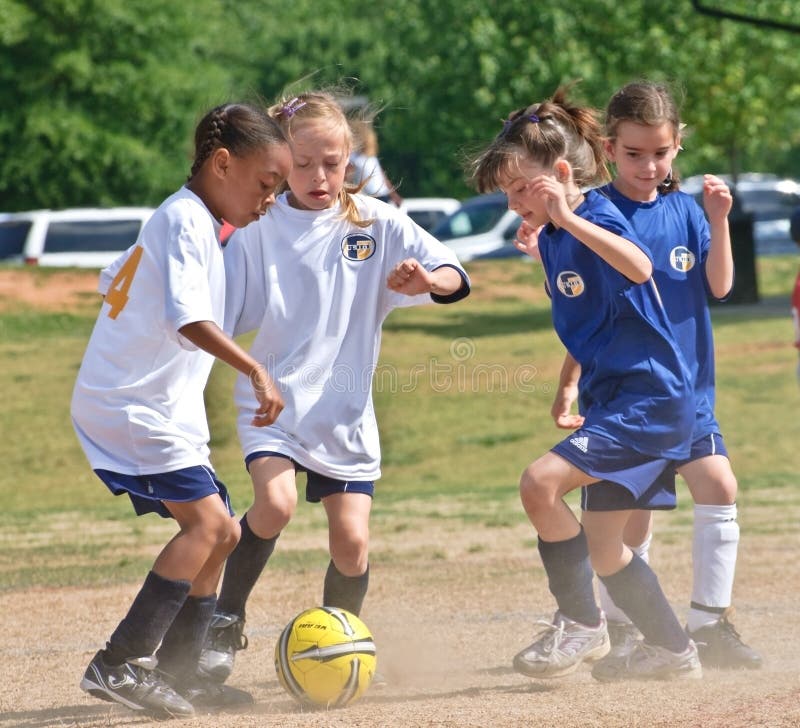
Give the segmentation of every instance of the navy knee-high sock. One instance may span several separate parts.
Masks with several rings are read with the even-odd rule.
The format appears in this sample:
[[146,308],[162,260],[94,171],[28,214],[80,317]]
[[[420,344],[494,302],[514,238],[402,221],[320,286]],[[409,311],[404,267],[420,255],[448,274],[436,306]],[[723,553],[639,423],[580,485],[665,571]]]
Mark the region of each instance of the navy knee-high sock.
[[634,552],[631,562],[621,570],[609,576],[600,577],[615,604],[622,609],[640,631],[647,643],[663,647],[675,653],[683,652],[688,646],[688,638],[668,602],[652,569]]
[[151,571],[147,576],[143,585],[126,615],[109,639],[104,654],[105,661],[110,665],[120,664],[128,658],[145,657],[153,654],[184,604],[191,587],[190,581],[166,579]]
[[363,574],[353,577],[342,575],[331,559],[325,576],[323,596],[323,605],[340,608],[359,616],[368,587],[369,577],[369,565]]
[[260,538],[250,529],[246,513],[241,520],[241,537],[236,547],[227,560],[217,606],[217,611],[239,616],[241,620],[245,618],[246,604],[250,594],[273,552],[279,534],[269,539]]
[[587,542],[582,528],[580,533],[571,539],[555,542],[548,542],[538,539],[538,549],[548,578],[549,588],[557,603],[559,612],[570,619],[589,626],[598,625],[601,619],[601,614],[595,599],[592,582],[593,574],[590,562]]
[[205,641],[208,628],[214,614],[217,601],[216,594],[200,597],[189,596],[164,637],[157,655],[159,669],[180,681],[191,678],[196,671],[202,649]]

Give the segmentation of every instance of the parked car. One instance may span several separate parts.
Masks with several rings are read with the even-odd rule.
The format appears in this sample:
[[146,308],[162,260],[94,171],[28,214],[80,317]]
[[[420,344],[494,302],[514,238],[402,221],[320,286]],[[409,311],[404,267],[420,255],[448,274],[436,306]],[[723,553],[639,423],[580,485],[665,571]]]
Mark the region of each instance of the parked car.
[[460,207],[460,201],[454,198],[422,197],[420,198],[404,198],[399,209],[405,212],[423,229],[430,231],[444,218]]
[[154,208],[138,207],[118,207],[114,208],[78,208],[63,210],[39,210],[0,214],[0,257],[7,262],[22,262],[33,265],[64,267],[68,266],[100,268],[109,264],[136,241],[140,230],[154,212]]
[[464,201],[459,208],[436,225],[431,232],[434,236],[456,252],[459,259],[463,262],[475,259],[513,256],[523,254],[514,246],[513,241],[521,222],[520,216],[508,209],[506,194],[497,192],[477,196]]
[[[739,176],[734,189],[731,177],[725,174],[720,175],[731,187],[744,212],[753,214],[754,220],[753,230],[755,245],[755,251],[757,255],[796,253],[796,246],[792,240],[790,232],[790,219],[793,212],[800,204],[800,181],[769,174],[746,173]],[[680,187],[683,191],[693,195],[702,207],[702,174],[682,180]]]

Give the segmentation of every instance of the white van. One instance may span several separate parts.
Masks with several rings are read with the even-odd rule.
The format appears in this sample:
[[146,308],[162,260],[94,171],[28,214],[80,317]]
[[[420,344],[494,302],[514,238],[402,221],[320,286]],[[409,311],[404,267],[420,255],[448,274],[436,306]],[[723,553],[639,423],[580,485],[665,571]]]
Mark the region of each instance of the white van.
[[154,208],[136,207],[117,207],[113,208],[79,208],[63,210],[37,210],[24,212],[0,214],[0,259],[4,262],[22,262],[32,265],[60,267],[80,267],[101,268],[108,265],[135,242],[142,227],[154,212]]

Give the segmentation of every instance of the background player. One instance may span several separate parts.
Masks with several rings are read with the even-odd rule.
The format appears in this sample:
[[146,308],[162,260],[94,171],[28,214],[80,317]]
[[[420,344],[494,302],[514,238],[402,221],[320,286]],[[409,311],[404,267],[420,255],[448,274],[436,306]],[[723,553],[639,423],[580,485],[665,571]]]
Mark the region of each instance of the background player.
[[288,175],[292,157],[280,128],[263,110],[236,103],[212,109],[200,122],[195,133],[195,159],[187,184],[160,205],[134,244],[100,279],[105,299],[86,350],[73,392],[71,412],[76,433],[94,471],[115,495],[127,493],[138,515],[150,512],[177,519],[180,530],[161,551],[126,616],[86,669],[80,688],[97,697],[165,715],[191,715],[195,708],[250,701],[249,694],[196,679],[197,660],[216,602],[215,592],[224,561],[239,539],[239,525],[233,518],[225,486],[217,479],[209,460],[209,435],[202,396],[215,356],[239,370],[253,392],[253,427],[272,424],[284,404],[264,367],[220,330],[224,320],[225,270],[218,238],[222,217],[241,227],[258,219],[274,201],[274,191]]
[[[602,190],[621,211],[653,256],[655,281],[682,352],[691,369],[695,391],[696,413],[691,454],[678,464],[678,471],[684,478],[694,501],[693,584],[686,629],[697,645],[704,666],[760,668],[762,656],[744,643],[730,621],[732,592],[739,539],[736,502],[737,484],[714,411],[715,395],[713,333],[706,295],[722,300],[731,292],[734,274],[728,216],[733,201],[729,189],[720,178],[706,174],[704,182],[704,205],[708,221],[692,197],[678,191],[671,167],[681,145],[679,113],[667,87],[646,81],[626,85],[612,96],[606,110],[606,152],[616,167],[616,178]],[[629,525],[628,540],[646,560],[650,541],[649,530],[650,512],[638,511]],[[611,630],[623,644],[631,638],[624,614],[616,609],[601,585],[601,602],[607,614],[621,626]]]

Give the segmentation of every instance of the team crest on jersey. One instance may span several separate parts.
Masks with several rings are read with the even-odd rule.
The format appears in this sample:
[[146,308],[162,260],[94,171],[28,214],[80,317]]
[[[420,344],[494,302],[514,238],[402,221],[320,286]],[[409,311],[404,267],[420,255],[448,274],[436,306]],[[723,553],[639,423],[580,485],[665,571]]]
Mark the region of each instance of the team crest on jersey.
[[374,238],[367,234],[358,232],[346,235],[341,243],[342,254],[346,259],[354,261],[363,261],[371,257],[374,253],[376,249],[376,242]]
[[579,274],[573,271],[564,271],[558,274],[557,281],[557,286],[560,292],[564,295],[571,298],[580,296],[584,292],[585,288],[583,280]]
[[694,267],[696,259],[694,253],[684,246],[676,246],[670,253],[670,265],[677,271],[686,273]]

